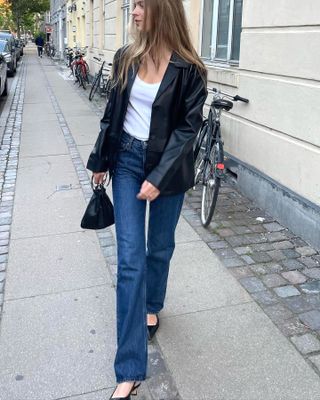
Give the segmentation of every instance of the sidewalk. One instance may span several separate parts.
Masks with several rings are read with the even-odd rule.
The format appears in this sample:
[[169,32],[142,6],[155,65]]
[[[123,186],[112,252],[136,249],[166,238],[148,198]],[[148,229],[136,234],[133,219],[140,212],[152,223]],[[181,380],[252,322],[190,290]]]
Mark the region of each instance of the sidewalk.
[[[100,119],[93,106],[86,101],[63,76],[50,60],[37,58],[33,47],[28,47],[16,94],[17,108],[16,121],[6,125],[0,157],[6,149],[10,152],[5,184],[1,200],[0,211],[8,210],[14,195],[14,208],[10,233],[9,254],[6,270],[0,273],[5,280],[4,300],[0,330],[0,400],[104,400],[109,398],[115,385],[113,366],[115,347],[115,289],[116,258],[113,229],[98,233],[80,230],[80,221],[90,194],[90,185],[84,166],[97,136]],[[206,243],[202,231],[189,224],[195,214],[189,203],[184,206],[177,232],[177,245],[171,267],[166,306],[160,315],[161,325],[154,343],[149,346],[149,377],[140,390],[137,399],[153,400],[315,400],[320,399],[320,380],[315,367],[303,357],[260,307]],[[11,216],[0,214],[0,226],[10,226]],[[15,154],[20,151],[17,178],[14,170]],[[1,228],[0,241],[5,241],[9,236]],[[18,122],[22,112],[22,127]]]

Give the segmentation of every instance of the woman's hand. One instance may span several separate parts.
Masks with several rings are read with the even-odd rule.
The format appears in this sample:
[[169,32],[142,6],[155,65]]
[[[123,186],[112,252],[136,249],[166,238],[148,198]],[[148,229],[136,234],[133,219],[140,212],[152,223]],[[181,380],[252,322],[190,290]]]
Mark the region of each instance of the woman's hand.
[[100,172],[98,173],[93,173],[93,183],[97,185],[98,184],[102,184],[104,181],[106,176],[106,172]]
[[156,187],[149,182],[148,181],[144,181],[141,187],[140,191],[137,196],[138,199],[142,200],[146,200],[150,201],[150,202],[154,200],[159,196],[160,192]]

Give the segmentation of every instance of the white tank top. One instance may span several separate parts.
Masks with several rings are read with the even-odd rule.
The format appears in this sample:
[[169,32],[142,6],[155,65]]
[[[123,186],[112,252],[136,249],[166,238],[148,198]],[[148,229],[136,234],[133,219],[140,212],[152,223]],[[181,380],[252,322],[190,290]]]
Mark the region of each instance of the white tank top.
[[160,86],[161,82],[153,84],[147,83],[140,79],[137,74],[131,90],[128,106],[124,123],[124,131],[136,138],[140,140],[147,141],[149,138],[150,126],[152,107],[154,101]]

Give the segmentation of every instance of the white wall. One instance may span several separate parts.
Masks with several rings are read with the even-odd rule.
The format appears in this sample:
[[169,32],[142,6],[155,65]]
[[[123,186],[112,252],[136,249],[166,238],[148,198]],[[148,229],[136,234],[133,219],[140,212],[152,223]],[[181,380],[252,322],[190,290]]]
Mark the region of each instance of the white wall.
[[209,75],[214,83],[223,83],[222,88],[241,95],[250,99],[250,105],[237,104],[234,108],[224,119],[223,131],[226,150],[232,155],[256,168],[276,181],[314,203],[320,206],[320,67],[320,3],[313,0],[244,0],[242,37],[241,37],[240,68],[223,69],[211,68]]

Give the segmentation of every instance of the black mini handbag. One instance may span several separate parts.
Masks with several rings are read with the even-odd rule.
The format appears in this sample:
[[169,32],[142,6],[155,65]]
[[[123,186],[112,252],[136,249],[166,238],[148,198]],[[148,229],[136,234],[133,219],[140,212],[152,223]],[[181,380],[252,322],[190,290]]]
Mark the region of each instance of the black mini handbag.
[[106,192],[106,190],[103,184],[94,185],[92,177],[91,184],[93,190],[93,194],[89,202],[81,221],[81,227],[84,229],[103,229],[114,224],[114,212],[113,205],[111,201]]

